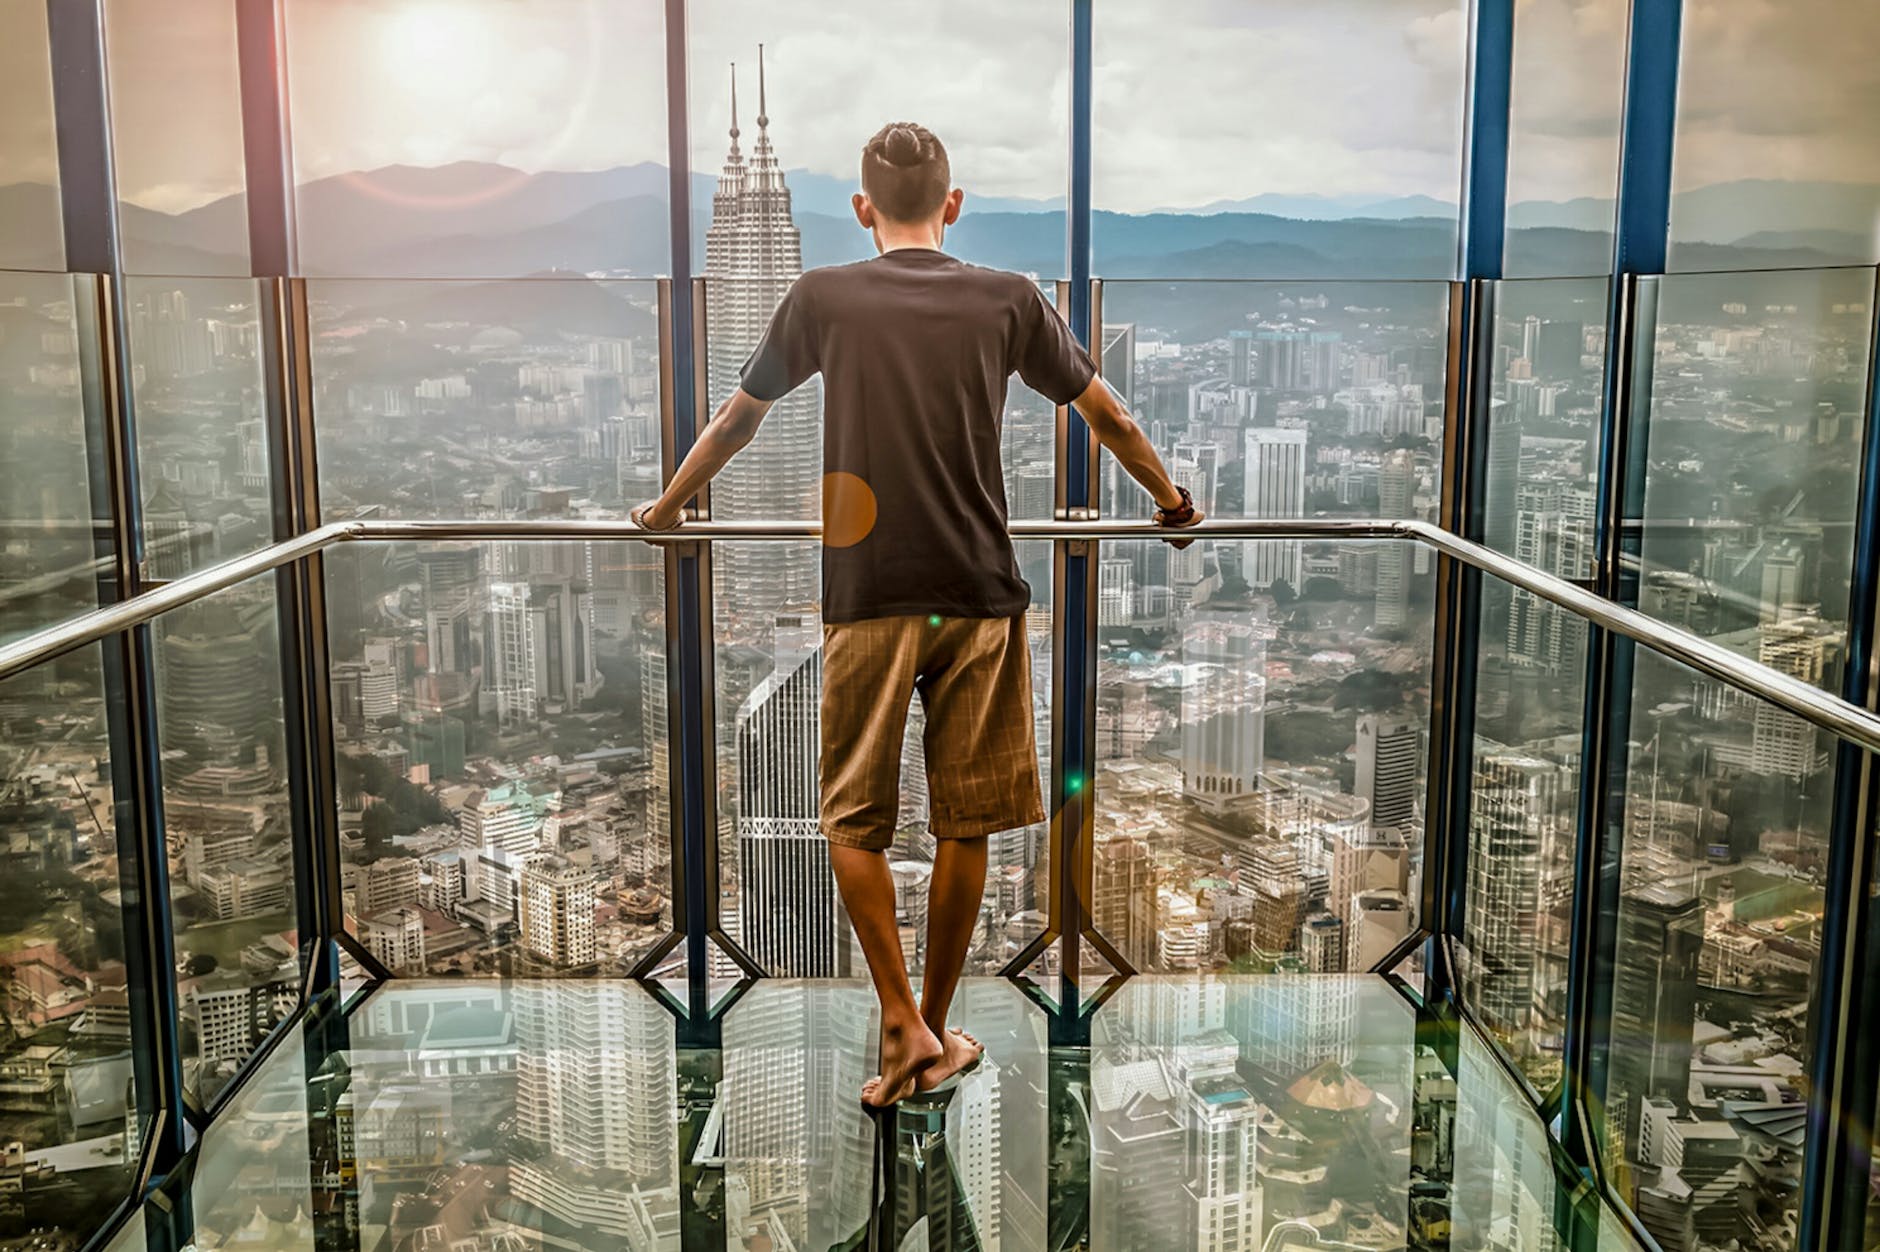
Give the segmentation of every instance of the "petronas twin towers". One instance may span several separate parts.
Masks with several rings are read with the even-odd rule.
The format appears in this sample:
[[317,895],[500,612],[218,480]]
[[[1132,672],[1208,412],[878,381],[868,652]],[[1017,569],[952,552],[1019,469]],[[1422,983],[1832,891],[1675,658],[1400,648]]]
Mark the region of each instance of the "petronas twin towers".
[[[717,405],[739,385],[739,369],[759,340],[774,309],[802,271],[800,234],[792,219],[791,196],[769,136],[762,49],[760,44],[757,131],[749,161],[740,151],[735,64],[732,68],[730,144],[713,199],[712,219],[706,237],[708,365],[712,404]],[[820,384],[812,382],[774,405],[753,445],[721,471],[712,489],[713,516],[725,520],[801,520],[818,514],[821,452]],[[779,611],[812,611],[819,595],[819,559],[812,545],[719,544],[715,553],[720,579],[719,611],[736,638],[762,646]]]

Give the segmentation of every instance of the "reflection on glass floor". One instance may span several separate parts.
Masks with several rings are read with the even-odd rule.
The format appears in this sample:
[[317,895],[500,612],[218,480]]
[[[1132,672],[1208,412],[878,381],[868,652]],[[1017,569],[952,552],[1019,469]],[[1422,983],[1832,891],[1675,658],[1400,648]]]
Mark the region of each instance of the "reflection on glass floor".
[[[1095,1014],[1089,1050],[1050,1050],[1042,1012],[1006,981],[968,981],[957,1017],[987,1044],[987,1062],[947,1096],[906,1104],[877,1132],[854,1095],[873,1067],[875,1014],[864,983],[767,981],[752,985],[725,1018],[722,1049],[677,1049],[668,1013],[636,984],[614,982],[396,981],[278,1046],[205,1136],[186,1197],[198,1249],[699,1249],[776,1252],[840,1249],[1192,1249],[1199,1250],[1632,1248],[1618,1223],[1585,1196],[1558,1187],[1545,1133],[1517,1090],[1468,1031],[1443,1035],[1385,980],[1364,976],[1134,978]],[[120,1246],[143,1246],[133,1226]]]

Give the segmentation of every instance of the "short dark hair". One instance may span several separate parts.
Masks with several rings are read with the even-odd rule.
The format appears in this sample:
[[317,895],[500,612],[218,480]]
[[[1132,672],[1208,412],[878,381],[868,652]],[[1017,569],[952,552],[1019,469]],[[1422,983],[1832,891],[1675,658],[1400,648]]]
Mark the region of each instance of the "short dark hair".
[[866,144],[862,157],[861,181],[864,193],[882,216],[894,222],[919,222],[939,211],[951,188],[950,167],[946,150],[938,137],[924,127],[910,122],[893,122],[882,127]]

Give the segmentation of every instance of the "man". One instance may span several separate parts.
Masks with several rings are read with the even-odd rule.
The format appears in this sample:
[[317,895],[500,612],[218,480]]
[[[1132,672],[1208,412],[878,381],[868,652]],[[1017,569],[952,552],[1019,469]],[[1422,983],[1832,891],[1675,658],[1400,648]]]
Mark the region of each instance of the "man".
[[[1162,525],[1191,527],[1202,517],[1031,279],[962,263],[940,249],[964,202],[940,141],[922,126],[896,122],[882,128],[865,146],[854,212],[880,252],[873,260],[805,272],[786,295],[741,373],[741,387],[722,403],[661,496],[633,510],[634,521],[653,531],[681,525],[685,503],[754,436],[770,405],[820,371],[824,381],[823,566],[824,630],[819,813],[840,895],[864,952],[881,1006],[880,1075],[863,1087],[863,1102],[878,1109],[936,1086],[977,1063],[982,1048],[969,1034],[945,1026],[983,895],[989,834],[1042,821],[1024,612],[1031,601],[1008,532],[999,440],[1008,379],[1014,372],[1055,404],[1075,403],[1098,439],[1153,496]],[[887,850],[895,834],[901,747],[909,702],[917,692],[927,713],[925,744],[936,852],[930,884],[927,964],[918,1005],[903,964]]]

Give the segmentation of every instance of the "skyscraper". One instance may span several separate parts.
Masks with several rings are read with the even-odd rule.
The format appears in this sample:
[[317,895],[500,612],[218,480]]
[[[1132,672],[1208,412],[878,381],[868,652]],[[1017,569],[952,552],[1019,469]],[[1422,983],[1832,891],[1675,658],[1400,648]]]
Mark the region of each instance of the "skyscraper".
[[517,1197],[574,1226],[612,1237],[607,1246],[654,1247],[654,1213],[669,1209],[677,1182],[676,1054],[670,1019],[655,1001],[627,983],[575,979],[549,983],[525,980],[514,985],[513,998],[517,1045],[515,1133],[541,1148],[545,1159],[517,1161],[508,1181]]
[[1464,933],[1465,944],[1477,970],[1476,1006],[1486,1025],[1519,1042],[1534,1016],[1540,940],[1544,925],[1545,876],[1551,857],[1562,772],[1557,765],[1483,742],[1478,749],[1471,798],[1472,854],[1469,861]]
[[835,974],[839,916],[827,842],[820,831],[817,767],[820,742],[821,649],[809,643],[809,629],[787,627],[778,632],[776,668],[746,699],[736,718],[739,801],[737,832],[742,891],[741,910],[745,948],[769,973],[797,977],[826,977]]
[[1641,1104],[1646,1100],[1670,1100],[1681,1112],[1689,1108],[1699,959],[1704,937],[1703,905],[1690,891],[1667,883],[1653,883],[1628,891],[1621,902],[1613,990],[1612,1017],[1614,1036],[1625,1044],[1612,1050],[1608,1105],[1622,1116],[1627,1159],[1637,1160]]
[[1258,790],[1264,761],[1265,676],[1266,648],[1257,624],[1241,613],[1197,612],[1188,619],[1182,637],[1183,678],[1181,720],[1183,790],[1187,799],[1216,810]]
[[[1387,541],[1378,548],[1375,600],[1375,625],[1381,630],[1403,628],[1407,619],[1412,552],[1412,544]],[[1380,469],[1379,484],[1379,518],[1400,519],[1413,516],[1416,479],[1414,458],[1410,452],[1401,450],[1387,455]]]
[[1366,714],[1358,719],[1356,734],[1357,756],[1355,786],[1357,794],[1369,801],[1372,827],[1407,832],[1415,826],[1421,755],[1422,723],[1410,716]]
[[472,611],[481,563],[481,547],[467,543],[426,547],[416,554],[422,577],[422,599],[426,636],[427,667],[431,673],[468,673],[473,665],[472,644],[473,634]]
[[[1245,502],[1248,517],[1267,519],[1295,519],[1304,517],[1307,432],[1303,429],[1254,428],[1246,431]],[[1263,591],[1279,581],[1286,581],[1295,591],[1299,589],[1300,544],[1296,541],[1270,541],[1251,544],[1246,575],[1249,584]]]
[[531,612],[531,588],[525,583],[494,583],[490,584],[484,648],[486,711],[493,712],[502,726],[532,721],[537,711],[535,620]]
[[518,923],[524,945],[533,957],[559,968],[593,965],[597,958],[595,930],[595,878],[593,872],[558,855],[542,855],[531,858],[523,867],[518,895]]
[[[712,219],[706,235],[708,362],[712,402],[717,403],[737,389],[740,368],[758,342],[773,311],[802,270],[800,235],[792,219],[791,196],[768,132],[762,51],[760,44],[757,137],[748,164],[738,146],[735,67],[732,78],[730,145],[712,203]],[[773,405],[754,447],[721,470],[712,487],[713,514],[723,520],[798,518],[816,510],[822,451],[821,405],[818,393],[807,386]],[[779,608],[813,603],[820,587],[816,550],[804,545],[725,545],[717,554],[724,593],[717,601],[724,616],[765,633]]]

